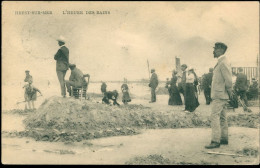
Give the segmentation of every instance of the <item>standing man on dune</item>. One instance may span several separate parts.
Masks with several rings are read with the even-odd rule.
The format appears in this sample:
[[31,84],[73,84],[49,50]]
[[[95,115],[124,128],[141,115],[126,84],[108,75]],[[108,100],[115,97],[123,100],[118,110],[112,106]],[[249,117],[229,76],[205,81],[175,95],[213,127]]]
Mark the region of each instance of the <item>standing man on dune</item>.
[[54,58],[56,61],[56,71],[60,85],[61,90],[61,94],[65,99],[66,95],[65,80],[65,76],[67,71],[69,67],[69,50],[65,45],[65,39],[61,36],[58,40],[57,38],[58,44],[60,47],[56,54],[55,54]]

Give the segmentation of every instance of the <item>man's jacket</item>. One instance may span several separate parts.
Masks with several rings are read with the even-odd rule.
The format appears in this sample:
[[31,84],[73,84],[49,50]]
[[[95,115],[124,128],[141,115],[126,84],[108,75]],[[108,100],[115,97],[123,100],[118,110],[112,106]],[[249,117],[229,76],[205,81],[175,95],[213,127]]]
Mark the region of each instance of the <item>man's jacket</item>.
[[238,73],[235,84],[235,88],[239,90],[240,91],[246,91],[248,88],[247,80],[247,76],[246,75],[242,73]]
[[150,80],[149,86],[152,88],[156,88],[158,85],[158,78],[156,73],[153,73]]
[[206,73],[203,79],[203,84],[202,82],[203,89],[209,89],[211,87],[212,81],[213,73],[208,73],[207,75]]
[[54,58],[56,61],[56,69],[57,71],[61,71],[68,70],[69,66],[69,51],[67,47],[66,46],[62,46],[57,52],[54,57]]
[[73,81],[79,85],[86,85],[87,83],[84,77],[83,78],[84,74],[83,75],[82,71],[75,67],[71,72],[71,74],[69,80],[69,81]]
[[225,56],[224,56],[220,58],[219,57],[217,65],[214,68],[212,82],[211,95],[212,99],[229,99],[229,97],[227,91],[228,89],[231,93],[232,89],[232,78],[231,67],[227,60]]

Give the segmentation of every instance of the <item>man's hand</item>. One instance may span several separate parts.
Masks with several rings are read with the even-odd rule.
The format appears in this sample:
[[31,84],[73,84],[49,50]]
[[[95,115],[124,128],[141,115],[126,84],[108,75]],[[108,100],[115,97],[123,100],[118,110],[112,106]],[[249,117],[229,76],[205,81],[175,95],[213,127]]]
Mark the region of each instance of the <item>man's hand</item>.
[[85,74],[85,75],[82,76],[84,77],[90,77],[90,75],[89,74]]
[[232,90],[227,90],[228,96],[229,94],[229,98],[231,101],[234,97],[234,92],[233,94]]

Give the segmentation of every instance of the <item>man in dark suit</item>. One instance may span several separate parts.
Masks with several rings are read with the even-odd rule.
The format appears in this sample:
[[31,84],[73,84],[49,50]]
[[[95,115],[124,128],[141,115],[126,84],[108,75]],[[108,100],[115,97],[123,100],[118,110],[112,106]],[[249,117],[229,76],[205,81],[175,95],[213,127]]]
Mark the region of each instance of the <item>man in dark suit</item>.
[[209,105],[212,100],[211,97],[211,86],[213,74],[213,68],[211,68],[210,67],[209,72],[207,75],[206,73],[203,79],[203,83],[204,95],[206,100],[206,104]]
[[59,83],[60,81],[61,94],[65,99],[66,95],[65,80],[65,76],[67,71],[69,67],[69,51],[67,47],[65,45],[65,41],[63,37],[60,37],[58,40],[57,38],[58,44],[60,47],[56,54],[55,54],[54,58],[56,61],[56,72],[58,77]]
[[243,73],[243,69],[240,67],[239,69],[238,67],[238,72],[236,80],[235,85],[234,87],[237,93],[240,97],[240,98],[243,102],[244,100],[245,106],[243,106],[244,111],[249,111],[248,106],[248,104],[246,92],[248,89],[248,85],[247,76]]
[[214,66],[213,74],[211,91],[212,101],[213,99],[211,106],[211,124],[212,132],[211,143],[208,145],[204,147],[208,149],[219,148],[221,144],[222,145],[227,145],[228,143],[228,126],[226,112],[226,107],[228,99],[233,99],[232,86],[232,78],[231,67],[229,63],[226,58],[225,53],[227,49],[227,46],[223,43],[217,42],[219,43],[215,43],[214,52],[213,50],[214,58],[218,58],[218,61],[215,67]]
[[155,69],[151,69],[151,71],[152,75],[150,80],[149,87],[151,87],[151,101],[148,103],[152,103],[156,102],[156,95],[155,91],[158,85],[158,78],[156,72],[155,74]]

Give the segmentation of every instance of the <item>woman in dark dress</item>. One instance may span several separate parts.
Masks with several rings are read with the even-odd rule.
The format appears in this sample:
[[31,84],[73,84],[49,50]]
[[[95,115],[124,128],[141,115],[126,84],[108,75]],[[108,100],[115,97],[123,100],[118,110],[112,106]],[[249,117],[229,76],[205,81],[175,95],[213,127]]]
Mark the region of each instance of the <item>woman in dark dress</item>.
[[167,82],[166,87],[167,88],[168,88],[169,93],[170,97],[169,98],[168,105],[182,105],[182,102],[181,97],[176,84],[177,82],[177,71],[174,70],[172,76],[171,81]]
[[122,101],[124,104],[128,104],[128,102],[131,102],[131,98],[130,98],[128,86],[126,81],[125,80],[121,87],[122,92],[123,94]]
[[194,83],[195,79],[195,74],[194,76],[193,70],[191,67],[188,71],[188,73],[186,77],[186,90],[185,95],[186,93],[185,104],[185,112],[191,112],[195,111],[195,110],[199,105],[199,104],[198,100],[196,96]]
[[173,102],[171,96],[171,87],[169,86],[171,81],[170,82],[168,77],[166,80],[167,80],[166,83],[165,88],[169,89],[168,90],[169,96],[168,105],[173,105]]
[[101,89],[102,94],[104,95],[106,91],[107,86],[105,82],[102,82]]

